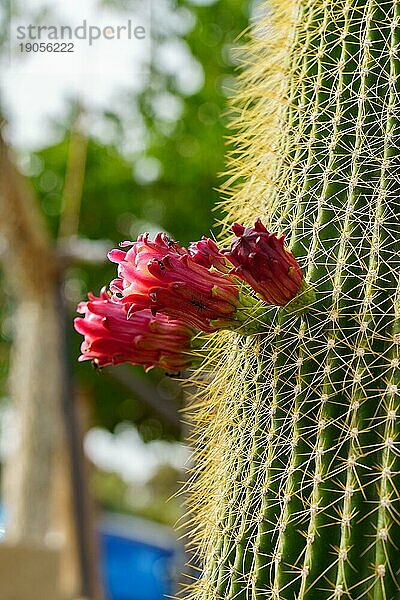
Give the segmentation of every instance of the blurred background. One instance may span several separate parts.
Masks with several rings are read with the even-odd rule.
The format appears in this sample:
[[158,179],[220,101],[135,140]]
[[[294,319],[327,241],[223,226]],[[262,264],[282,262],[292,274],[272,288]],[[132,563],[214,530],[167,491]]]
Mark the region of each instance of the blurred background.
[[[175,593],[202,568],[193,558],[193,568],[184,567],[185,508],[183,495],[176,495],[190,467],[190,450],[184,441],[189,432],[180,412],[186,403],[181,383],[157,370],[146,373],[140,368],[126,365],[97,372],[89,363],[77,363],[81,339],[71,327],[77,303],[115,277],[115,266],[105,261],[106,252],[122,240],[135,239],[140,232],[164,230],[185,245],[203,235],[214,236],[220,174],[223,169],[227,129],[226,106],[234,90],[238,37],[258,14],[261,2],[226,0],[88,0],[66,3],[61,0],[15,0],[1,4],[2,44],[0,95],[1,142],[0,155],[0,452],[1,469],[0,526],[0,597],[4,600],[66,599],[121,600],[156,600]],[[132,22],[146,28],[146,41],[131,43],[121,40],[101,41],[70,57],[29,50],[14,35],[18,24],[79,24],[84,19],[95,25]]]

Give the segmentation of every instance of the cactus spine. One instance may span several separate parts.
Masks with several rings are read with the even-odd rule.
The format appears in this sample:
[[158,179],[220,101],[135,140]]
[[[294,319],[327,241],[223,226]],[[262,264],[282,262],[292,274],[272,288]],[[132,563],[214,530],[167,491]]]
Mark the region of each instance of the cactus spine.
[[231,159],[231,179],[226,202],[226,226],[234,220],[250,224],[260,215],[272,231],[287,234],[287,242],[316,291],[317,299],[306,316],[298,317],[277,310],[273,330],[243,341],[235,334],[216,334],[212,340],[207,370],[212,372],[212,378],[199,377],[202,387],[194,415],[196,425],[197,473],[191,482],[195,539],[203,569],[201,579],[190,588],[189,597],[195,600],[326,600],[335,598],[393,600],[400,598],[400,419],[399,390],[400,296],[399,282],[400,186],[400,4],[399,0],[271,0],[266,17],[254,33],[238,97],[237,148]]

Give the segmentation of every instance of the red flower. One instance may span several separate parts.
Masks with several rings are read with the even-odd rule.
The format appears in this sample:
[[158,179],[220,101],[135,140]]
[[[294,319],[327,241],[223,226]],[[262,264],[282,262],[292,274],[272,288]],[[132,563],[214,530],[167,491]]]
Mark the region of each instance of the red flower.
[[122,302],[130,305],[128,314],[145,309],[151,309],[153,314],[160,312],[183,321],[192,327],[209,333],[222,328],[235,328],[235,324],[239,324],[240,318],[237,310],[240,306],[239,291],[234,279],[228,275],[212,271],[200,264],[183,248],[162,234],[158,234],[152,242],[146,233],[135,242],[123,243],[132,246],[128,251],[114,250],[109,253],[110,261],[118,263],[118,278],[111,283],[110,289]]
[[80,303],[78,307],[78,312],[83,313],[85,317],[79,317],[74,320],[75,329],[85,337],[82,344],[80,361],[94,360],[99,367],[118,364],[126,362],[143,366],[147,371],[153,367],[160,367],[166,370],[175,372],[189,368],[191,364],[191,358],[189,354],[191,338],[194,332],[191,328],[181,322],[171,319],[164,315],[153,316],[149,309],[134,313],[128,320],[125,306],[111,299],[106,292],[102,291],[99,298],[89,293],[89,301]]
[[188,249],[189,253],[195,262],[207,268],[215,268],[221,272],[228,273],[230,270],[230,266],[220,249],[214,241],[207,237],[203,236],[200,241],[194,242],[190,244]]
[[282,306],[286,304],[296,296],[302,286],[303,276],[301,269],[293,255],[284,248],[284,236],[279,238],[274,234],[270,234],[259,218],[255,224],[254,228],[247,228],[237,223],[232,226],[232,230],[237,236],[232,243],[230,250],[223,251],[224,255],[235,267],[231,272],[249,284],[263,299],[267,304]]
[[149,239],[149,234],[146,233],[139,236],[136,242],[132,242],[128,241],[120,243],[120,247],[126,247],[131,246],[128,252],[116,248],[108,253],[108,257],[111,261],[120,265],[118,270],[119,276],[122,280],[118,279],[111,283],[111,290],[117,293],[124,290],[124,296],[128,295],[130,291],[146,293],[148,288],[148,279],[150,275],[146,266],[152,262],[162,261],[165,256],[170,255],[180,256],[187,255],[187,250],[183,248],[176,242],[163,233],[158,233],[153,241]]

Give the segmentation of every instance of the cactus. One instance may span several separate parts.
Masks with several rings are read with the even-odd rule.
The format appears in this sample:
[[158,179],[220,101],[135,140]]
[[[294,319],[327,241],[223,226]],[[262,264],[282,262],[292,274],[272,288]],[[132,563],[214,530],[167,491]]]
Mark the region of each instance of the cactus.
[[230,159],[230,178],[226,191],[226,229],[235,220],[250,224],[260,216],[271,231],[286,235],[286,241],[317,294],[307,314],[297,316],[276,308],[273,327],[264,334],[242,339],[231,331],[214,334],[208,344],[208,363],[193,377],[201,387],[193,408],[196,467],[191,482],[192,532],[202,574],[185,595],[193,600],[305,600],[352,599],[394,600],[400,598],[400,418],[399,395],[400,290],[399,286],[400,94],[400,0],[270,0],[250,42],[237,98],[236,147]]

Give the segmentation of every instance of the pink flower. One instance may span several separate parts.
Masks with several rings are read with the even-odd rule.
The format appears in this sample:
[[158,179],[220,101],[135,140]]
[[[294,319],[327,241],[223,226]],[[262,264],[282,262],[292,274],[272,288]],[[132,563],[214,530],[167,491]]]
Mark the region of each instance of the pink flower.
[[270,234],[259,218],[255,224],[254,228],[247,228],[237,223],[232,226],[232,230],[237,236],[232,243],[230,250],[223,251],[224,255],[235,267],[231,272],[249,284],[263,299],[267,304],[281,306],[285,305],[297,295],[303,283],[303,275],[301,269],[293,255],[284,248],[284,236],[279,238],[274,234]]
[[[122,280],[116,279],[111,285],[112,291],[118,292],[124,290],[125,296],[132,292],[146,292],[148,288],[148,279],[150,275],[147,265],[155,261],[161,261],[167,255],[181,256],[188,255],[187,250],[171,239],[166,234],[158,233],[153,241],[149,239],[149,234],[146,233],[139,236],[136,242],[121,242],[119,247],[126,247],[131,246],[128,252],[118,249],[114,249],[107,254],[110,261],[120,265],[118,270],[119,276]],[[122,286],[121,290],[118,288]]]
[[234,324],[240,320],[236,310],[240,307],[239,291],[234,279],[228,275],[212,271],[200,264],[183,248],[162,234],[158,234],[152,242],[147,234],[143,234],[136,242],[123,243],[124,246],[130,244],[131,248],[126,252],[121,250],[112,250],[109,254],[110,261],[118,263],[118,278],[112,282],[110,288],[117,298],[130,305],[128,314],[145,309],[150,309],[153,314],[160,312],[183,321],[192,327],[209,333],[222,328],[234,328]]
[[203,236],[200,241],[192,242],[189,246],[188,251],[194,261],[195,262],[207,268],[214,268],[221,272],[226,273],[230,272],[230,265],[215,242],[209,238]]
[[191,328],[179,321],[171,319],[164,315],[153,316],[149,309],[134,313],[128,320],[125,306],[111,299],[103,289],[99,298],[89,293],[89,301],[80,303],[77,310],[85,315],[75,319],[74,324],[77,331],[85,337],[82,344],[80,361],[93,360],[100,368],[109,365],[114,365],[126,362],[143,366],[147,371],[153,367],[160,367],[168,371],[176,372],[189,368],[191,364],[190,349],[190,340],[194,333]]

